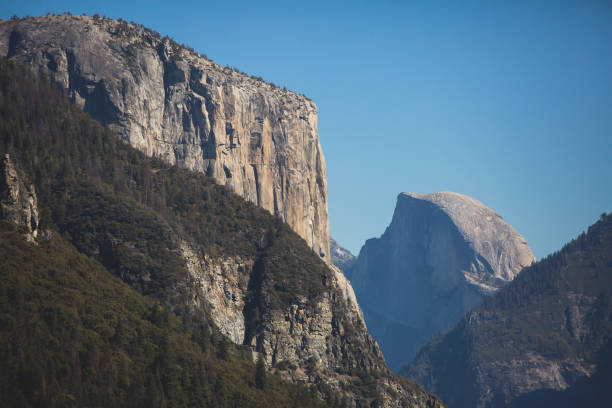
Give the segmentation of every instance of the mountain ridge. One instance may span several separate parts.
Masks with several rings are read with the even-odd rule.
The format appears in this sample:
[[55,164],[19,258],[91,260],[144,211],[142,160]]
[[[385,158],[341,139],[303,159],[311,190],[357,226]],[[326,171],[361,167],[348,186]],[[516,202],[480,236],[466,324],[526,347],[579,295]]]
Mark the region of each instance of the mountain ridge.
[[584,406],[609,402],[610,370],[610,350],[612,335],[612,215],[602,214],[601,218],[584,233],[558,251],[526,268],[514,281],[468,313],[450,332],[432,339],[421,351],[413,363],[402,370],[402,374],[419,381],[429,390],[439,393],[451,407],[489,407]]

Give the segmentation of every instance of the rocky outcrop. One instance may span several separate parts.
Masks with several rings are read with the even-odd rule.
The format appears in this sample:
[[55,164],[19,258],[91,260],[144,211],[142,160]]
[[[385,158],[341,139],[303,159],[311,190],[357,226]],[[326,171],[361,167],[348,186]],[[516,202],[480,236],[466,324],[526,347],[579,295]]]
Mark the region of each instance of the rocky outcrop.
[[120,137],[145,153],[193,170],[204,172],[248,200],[280,216],[321,256],[329,262],[329,228],[328,224],[325,162],[317,134],[317,110],[315,104],[307,98],[222,67],[150,30],[129,23],[78,16],[50,16],[0,22],[0,55],[33,67],[66,89],[71,100],[103,124],[108,126]]
[[[222,333],[235,343],[250,346],[254,360],[261,356],[269,369],[278,371],[282,377],[294,382],[319,385],[324,384],[337,392],[346,396],[350,407],[367,407],[376,400],[380,407],[438,407],[442,404],[436,397],[426,394],[417,385],[404,383],[389,372],[379,347],[367,332],[363,316],[350,283],[339,269],[332,265],[324,264],[319,260],[307,270],[297,270],[297,277],[286,277],[286,279],[298,279],[300,288],[308,285],[306,275],[323,276],[325,283],[309,296],[300,293],[290,302],[279,303],[273,300],[277,292],[286,293],[287,289],[273,270],[278,259],[274,248],[267,256],[272,257],[272,264],[260,258],[233,256],[212,257],[199,247],[197,243],[183,240],[179,246],[196,293],[192,298],[196,310],[204,310]],[[309,264],[314,256],[307,247],[291,244],[300,266]]]
[[28,241],[34,242],[39,232],[38,228],[39,220],[38,205],[37,198],[33,184],[27,183],[22,174],[18,171],[9,154],[5,154],[0,170],[0,218],[8,221],[22,228],[25,236]]
[[443,192],[429,195],[405,193],[399,195],[391,224],[380,238],[368,240],[361,250],[357,261],[346,274],[351,281],[371,332],[380,345],[391,368],[396,369],[411,360],[422,345],[436,332],[450,329],[472,307],[482,299],[513,279],[521,269],[534,261],[534,257],[524,239],[497,214],[476,200],[460,194]]
[[253,262],[249,260],[243,260],[237,257],[226,257],[214,259],[199,250],[195,245],[182,240],[180,247],[188,271],[203,295],[200,299],[195,300],[197,309],[205,309],[223,334],[236,344],[243,344],[245,336],[245,321],[243,313],[248,283],[248,275],[245,271],[250,271],[253,266]]
[[[350,283],[341,271],[332,265],[329,284],[313,305],[313,300],[302,296],[288,308],[264,308],[256,328],[256,335],[249,333],[254,323],[246,308],[250,289],[249,283],[254,277],[254,260],[231,257],[213,258],[198,249],[194,243],[182,241],[180,247],[188,271],[200,295],[193,296],[196,308],[206,310],[221,332],[236,344],[250,345],[253,351],[253,357],[262,356],[268,368],[278,370],[283,377],[294,382],[312,384],[325,384],[348,398],[350,406],[358,407],[369,406],[373,398],[364,398],[361,386],[369,388],[368,394],[376,396],[378,407],[442,407],[440,400],[424,392],[417,386],[408,387],[389,372],[377,344],[367,333],[362,313]],[[369,383],[362,385],[362,375],[369,379]],[[264,298],[270,294],[262,293]]]
[[[249,282],[253,277],[254,260],[235,257],[213,258],[202,251],[195,244],[184,241],[179,245],[188,271],[202,294],[200,298],[202,304],[196,305],[206,310],[221,332],[236,344],[248,344],[262,352],[268,365],[272,366],[282,361],[289,361],[301,366],[313,358],[317,366],[328,369],[344,365],[367,371],[382,371],[387,370],[378,348],[365,332],[363,316],[350,283],[338,269],[332,266],[329,291],[323,294],[316,305],[312,305],[310,300],[303,296],[287,310],[265,310],[259,335],[253,336],[247,333],[248,320],[245,316],[246,299],[249,293]],[[355,354],[351,349],[339,350],[335,353],[330,353],[334,346],[334,335],[343,336],[346,329],[341,322],[364,331],[362,340],[367,344],[368,352],[363,354],[366,360],[361,361],[357,358],[350,362],[345,360]],[[367,357],[370,351],[374,357]]]
[[523,270],[515,280],[469,312],[453,330],[429,342],[421,351],[413,363],[402,370],[402,374],[421,383],[430,391],[440,395],[450,407],[491,407],[608,406],[612,400],[609,389],[612,369],[612,215],[603,215],[601,220],[589,228],[588,232],[555,253]]
[[331,260],[334,265],[342,271],[348,270],[355,262],[356,258],[352,253],[341,246],[341,245],[331,237],[330,242]]

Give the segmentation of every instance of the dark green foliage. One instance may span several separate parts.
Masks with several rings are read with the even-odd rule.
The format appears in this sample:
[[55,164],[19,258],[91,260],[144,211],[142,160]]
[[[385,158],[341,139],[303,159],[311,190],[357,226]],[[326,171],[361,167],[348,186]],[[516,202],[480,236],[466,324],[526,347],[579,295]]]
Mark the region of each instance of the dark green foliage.
[[266,376],[266,372],[265,365],[261,353],[258,357],[256,365],[255,378],[255,384],[258,389],[262,390],[266,388],[267,381]]
[[[109,130],[102,127],[90,117],[68,103],[62,92],[13,63],[4,60],[0,65],[0,155],[8,151],[33,179],[42,207],[42,228],[53,227],[72,240],[80,251],[97,259],[115,274],[145,293],[165,301],[187,296],[180,283],[188,278],[173,237],[189,237],[213,257],[224,255],[255,259],[259,277],[254,283],[247,313],[282,307],[301,299],[307,299],[313,306],[330,280],[330,271],[299,236],[280,220],[222,187],[206,176],[169,165],[148,157],[113,137]],[[255,296],[263,291],[269,296]]]
[[[437,393],[451,406],[463,407],[475,406],[479,393],[476,381],[478,369],[486,364],[519,360],[530,353],[552,361],[578,360],[598,367],[592,383],[577,377],[576,389],[570,387],[564,394],[540,392],[522,396],[516,406],[547,406],[566,397],[575,397],[584,402],[589,389],[593,392],[609,392],[610,381],[605,385],[599,372],[611,372],[612,363],[609,357],[612,337],[612,216],[604,213],[599,221],[561,250],[523,270],[515,280],[475,308],[450,332],[432,339],[421,351],[413,363],[402,370],[402,374],[421,382],[429,391]],[[489,384],[498,397],[491,406],[504,406],[504,384]],[[579,328],[574,326],[576,308],[580,309]]]
[[[569,327],[565,324],[567,309],[574,294],[582,294],[599,300],[612,299],[612,216],[606,216],[589,228],[588,233],[584,233],[561,250],[525,269],[510,285],[495,296],[485,299],[480,310],[498,314],[497,324],[486,327],[475,326],[479,330],[472,334],[481,341],[492,336],[484,336],[484,330],[501,337],[511,336],[515,341],[515,347],[502,350],[494,350],[493,344],[487,342],[487,347],[480,352],[489,354],[494,358],[499,358],[501,352],[510,353],[532,348],[536,349],[540,354],[548,358],[561,359],[580,355],[590,359],[596,351],[590,344],[581,342],[574,338]],[[602,304],[601,316],[592,316],[591,323],[599,325],[594,328],[593,335],[602,336],[607,339],[612,338],[612,321],[608,307]]]
[[140,295],[111,274],[100,264],[78,253],[73,246],[58,236],[37,245],[27,243],[10,225],[3,222],[0,226],[0,344],[0,396],[4,406],[76,407],[80,406],[129,407],[222,407],[247,406],[252,407],[323,406],[323,402],[310,398],[308,389],[286,383],[275,376],[265,377],[265,390],[257,384],[258,368],[251,362],[229,352],[227,343],[223,358],[216,357],[218,353],[208,325],[190,319],[181,321],[156,301]]
[[250,358],[250,350],[243,352],[227,341],[202,315],[183,310],[192,291],[184,263],[178,251],[178,237],[189,239],[211,256],[239,256],[256,260],[260,277],[254,291],[266,291],[266,300],[252,300],[254,316],[273,307],[282,308],[298,298],[312,305],[327,285],[330,273],[321,260],[281,221],[203,176],[147,157],[113,137],[110,131],[70,104],[61,91],[20,66],[2,59],[0,63],[0,154],[10,153],[18,166],[35,184],[41,215],[41,228],[59,232],[54,239],[34,247],[4,225],[0,242],[1,278],[0,399],[10,406],[279,406],[314,407],[324,405],[309,388],[287,384],[275,376],[265,375],[264,392],[256,387],[256,369]]

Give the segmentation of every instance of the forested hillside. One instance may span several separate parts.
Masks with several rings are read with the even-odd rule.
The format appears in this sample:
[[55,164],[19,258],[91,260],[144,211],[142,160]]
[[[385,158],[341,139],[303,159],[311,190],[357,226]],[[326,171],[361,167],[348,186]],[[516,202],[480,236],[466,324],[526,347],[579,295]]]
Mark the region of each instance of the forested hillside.
[[[439,405],[439,401],[411,382],[398,380],[388,372],[378,348],[337,283],[338,278],[287,224],[202,175],[148,157],[116,139],[114,135],[67,101],[62,91],[17,64],[2,60],[0,66],[0,155],[8,154],[27,185],[31,182],[37,196],[41,236],[36,247],[7,238],[5,252],[22,255],[1,271],[8,292],[16,291],[33,304],[21,308],[18,303],[6,303],[2,393],[34,407],[39,403],[109,406],[143,405],[148,406],[345,406]],[[104,299],[92,295],[112,291],[109,285],[120,285],[126,305],[116,302],[117,309],[104,310]],[[233,327],[218,327],[219,319],[230,324],[244,322],[235,345],[222,334],[232,334]],[[74,320],[68,331],[45,314],[46,307],[52,319]],[[147,353],[132,352],[140,343],[145,342]],[[260,356],[258,377],[251,353]],[[171,340],[176,353],[164,356]],[[42,266],[46,263],[58,265],[53,273]],[[41,347],[45,341],[57,342],[57,347]],[[172,369],[158,371],[160,361]],[[263,369],[269,370],[266,381],[261,382]],[[67,275],[58,281],[54,278],[59,271]],[[130,333],[125,340],[117,340],[124,332]],[[78,294],[80,287],[96,281]],[[57,248],[58,259],[53,259],[53,248]],[[7,395],[18,388],[22,394]],[[87,271],[97,271],[95,280]],[[66,287],[61,283],[75,281]]]
[[[15,226],[3,221],[0,230],[0,397],[7,406],[23,407],[46,406],[132,406],[136,407],[221,406],[341,406],[341,397],[327,389],[321,391],[288,383],[252,361],[250,346],[233,346],[203,314],[188,313],[185,296],[193,295],[193,289],[176,285],[186,279],[185,265],[169,236],[193,208],[195,199],[202,200],[207,215],[181,224],[194,227],[190,231],[214,251],[257,251],[256,246],[236,235],[252,233],[240,216],[265,224],[272,219],[202,176],[164,165],[115,140],[111,133],[67,102],[61,91],[18,65],[0,59],[0,151],[9,154],[19,164],[21,177],[32,177],[40,205],[40,230],[46,233],[35,244],[26,242]],[[269,225],[283,232],[286,227],[278,221]],[[329,401],[325,404],[317,395],[324,395]],[[221,224],[231,219],[235,225]],[[222,217],[226,212],[237,216]],[[130,287],[112,274],[128,282]]]
[[198,321],[187,315],[180,319],[157,301],[140,295],[120,280],[112,276],[101,264],[78,253],[70,243],[55,234],[36,244],[27,243],[10,224],[3,223],[0,227],[0,258],[2,262],[0,288],[0,395],[5,406],[18,407],[183,407],[192,406],[213,407],[328,406],[306,387],[292,385],[256,366],[250,360],[250,350],[232,347],[227,340],[204,321]]
[[423,384],[426,389],[439,395],[451,407],[500,407],[504,406],[531,407],[551,406],[562,407],[607,406],[611,403],[612,367],[612,214],[602,214],[601,219],[580,236],[559,251],[525,269],[514,281],[474,309],[451,331],[430,341],[421,351],[413,363],[401,373]]

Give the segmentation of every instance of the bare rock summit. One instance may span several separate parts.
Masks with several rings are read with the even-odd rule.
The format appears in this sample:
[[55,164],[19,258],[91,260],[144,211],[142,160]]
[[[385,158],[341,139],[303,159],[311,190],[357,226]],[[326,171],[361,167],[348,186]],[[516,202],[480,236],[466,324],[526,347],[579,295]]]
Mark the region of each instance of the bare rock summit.
[[525,267],[530,265],[535,259],[524,238],[497,214],[475,199],[452,191],[425,195],[404,192],[399,195],[391,224],[380,238],[368,240],[361,250],[357,261],[347,272],[365,316],[368,328],[379,343],[390,367],[395,370],[412,359],[418,350],[434,334],[451,328],[478,302],[510,281]]
[[455,226],[466,244],[470,247],[476,256],[469,260],[467,267],[461,268],[461,272],[466,280],[485,294],[490,294],[515,277],[525,266],[529,266],[535,259],[524,238],[499,215],[475,199],[458,193],[450,192],[440,192],[435,194],[424,195],[409,193],[402,193],[399,198],[405,200],[408,207],[420,204],[416,200],[423,201],[430,204],[447,215],[450,220]]

